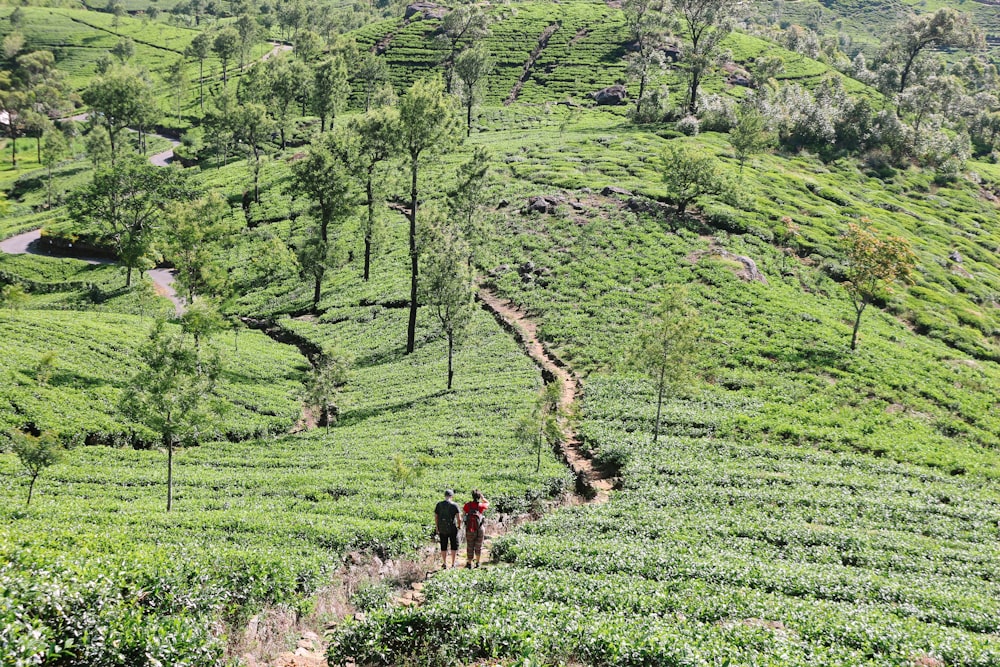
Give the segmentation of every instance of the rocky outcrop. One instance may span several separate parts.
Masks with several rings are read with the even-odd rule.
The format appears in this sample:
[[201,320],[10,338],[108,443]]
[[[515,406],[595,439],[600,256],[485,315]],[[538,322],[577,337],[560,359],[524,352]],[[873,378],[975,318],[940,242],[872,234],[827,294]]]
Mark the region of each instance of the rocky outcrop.
[[446,7],[430,2],[415,2],[407,6],[403,17],[407,20],[418,20],[441,19],[451,11]]
[[551,214],[555,213],[559,204],[565,203],[565,198],[557,195],[541,195],[537,196],[528,197],[527,204],[523,210],[524,213],[536,213]]
[[611,106],[616,105],[621,105],[626,103],[628,96],[625,86],[621,84],[616,84],[602,89],[591,94],[592,99],[600,106],[605,105]]

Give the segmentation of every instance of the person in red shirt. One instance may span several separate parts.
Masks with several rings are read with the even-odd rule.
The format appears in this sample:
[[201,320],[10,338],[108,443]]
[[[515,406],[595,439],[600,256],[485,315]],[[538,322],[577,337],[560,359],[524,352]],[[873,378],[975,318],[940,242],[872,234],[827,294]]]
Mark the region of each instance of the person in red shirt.
[[481,552],[485,535],[485,513],[488,508],[488,502],[480,491],[477,489],[472,491],[472,501],[466,503],[463,507],[464,520],[466,531],[467,561],[465,567],[471,569],[474,558],[476,568],[480,566]]

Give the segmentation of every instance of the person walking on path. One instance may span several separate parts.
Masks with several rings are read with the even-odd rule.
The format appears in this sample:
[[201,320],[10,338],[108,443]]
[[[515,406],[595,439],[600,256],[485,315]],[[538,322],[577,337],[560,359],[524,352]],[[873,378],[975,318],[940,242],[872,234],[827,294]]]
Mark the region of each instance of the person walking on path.
[[472,491],[472,500],[464,505],[462,510],[465,516],[466,536],[467,560],[465,567],[470,569],[475,559],[475,567],[479,568],[482,547],[485,535],[485,513],[488,507],[488,503],[482,493],[478,489]]
[[443,569],[447,569],[447,554],[449,545],[451,552],[451,567],[454,569],[457,555],[459,529],[462,523],[461,511],[457,504],[452,500],[454,493],[450,488],[444,492],[444,499],[437,504],[434,511],[436,532],[439,536]]

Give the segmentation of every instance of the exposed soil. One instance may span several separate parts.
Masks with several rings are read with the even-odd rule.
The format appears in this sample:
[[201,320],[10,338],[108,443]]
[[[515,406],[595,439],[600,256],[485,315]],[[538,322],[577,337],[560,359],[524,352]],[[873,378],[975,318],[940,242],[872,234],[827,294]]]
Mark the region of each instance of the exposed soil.
[[514,85],[508,97],[504,102],[505,107],[516,101],[524,84],[530,76],[535,63],[540,54],[546,47],[550,38],[555,31],[559,29],[560,25],[556,23],[549,26],[541,33],[537,45],[530,55],[524,66],[522,74]]
[[[477,295],[478,300],[506,329],[514,334],[525,351],[541,369],[546,382],[557,382],[561,385],[560,406],[564,413],[570,413],[574,403],[582,393],[582,385],[579,379],[566,364],[550,351],[538,337],[536,323],[522,311],[508,301],[503,300],[485,287],[481,287]],[[595,467],[593,461],[581,452],[579,441],[570,421],[563,421],[564,436],[560,451],[567,464],[576,475],[581,491],[594,502],[603,502],[607,500],[609,491],[613,488],[613,483],[604,472]]]

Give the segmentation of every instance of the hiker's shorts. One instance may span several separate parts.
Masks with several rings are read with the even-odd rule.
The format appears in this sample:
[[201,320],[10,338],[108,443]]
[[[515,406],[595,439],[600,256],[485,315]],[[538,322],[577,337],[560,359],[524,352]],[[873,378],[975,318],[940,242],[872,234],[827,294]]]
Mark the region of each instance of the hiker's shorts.
[[483,545],[485,535],[485,531],[481,530],[476,532],[466,532],[467,558],[471,559],[472,558],[480,553]]
[[441,551],[447,551],[450,543],[450,551],[458,551],[458,533],[456,531],[450,534],[439,534],[440,544]]

